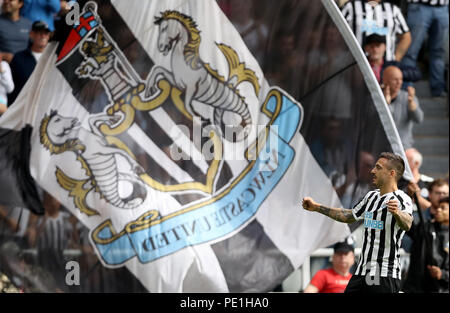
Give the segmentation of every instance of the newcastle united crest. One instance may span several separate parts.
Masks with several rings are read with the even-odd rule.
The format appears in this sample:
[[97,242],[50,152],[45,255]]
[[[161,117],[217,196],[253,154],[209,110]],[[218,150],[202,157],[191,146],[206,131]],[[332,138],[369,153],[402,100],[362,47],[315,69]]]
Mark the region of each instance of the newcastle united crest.
[[[146,203],[159,203],[154,197],[159,193],[169,196],[179,203],[181,209],[166,213],[153,206],[118,232],[110,219],[103,220],[91,233],[91,239],[105,265],[119,265],[136,255],[141,263],[149,262],[189,246],[215,240],[231,233],[249,221],[289,168],[296,152],[288,145],[301,124],[303,108],[279,88],[272,87],[265,95],[261,95],[260,77],[240,59],[237,48],[205,38],[192,17],[175,10],[167,10],[153,17],[158,31],[157,45],[151,48],[169,61],[163,65],[154,63],[145,78],[139,75],[135,64],[125,52],[104,21],[96,2],[90,1],[85,4],[79,25],[74,26],[58,52],[57,66],[64,67],[65,77],[82,81],[84,85],[100,83],[105,104],[100,111],[90,111],[86,123],[81,123],[78,118],[52,110],[41,119],[40,138],[42,146],[52,154],[73,154],[84,178],[76,177],[56,165],[55,179],[73,203],[76,209],[90,217],[101,215],[90,199],[94,194],[109,206],[124,212],[144,208]],[[226,63],[227,76],[201,54],[200,44],[209,44]],[[245,96],[240,88],[244,83],[247,87]]]

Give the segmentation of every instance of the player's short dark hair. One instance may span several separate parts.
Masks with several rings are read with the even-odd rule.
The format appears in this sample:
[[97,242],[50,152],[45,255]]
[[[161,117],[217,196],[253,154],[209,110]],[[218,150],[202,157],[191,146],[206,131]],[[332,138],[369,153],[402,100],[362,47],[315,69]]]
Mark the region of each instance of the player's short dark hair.
[[389,169],[392,169],[396,171],[396,181],[398,182],[403,175],[405,168],[405,163],[402,157],[393,153],[389,152],[382,152],[379,156],[379,158],[383,158],[388,160]]
[[449,203],[449,197],[445,197],[441,199],[440,198],[439,203]]

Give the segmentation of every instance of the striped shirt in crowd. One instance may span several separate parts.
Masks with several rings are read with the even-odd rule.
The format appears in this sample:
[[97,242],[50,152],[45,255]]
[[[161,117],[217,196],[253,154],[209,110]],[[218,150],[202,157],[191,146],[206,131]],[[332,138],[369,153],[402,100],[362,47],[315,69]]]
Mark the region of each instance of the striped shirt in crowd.
[[401,279],[401,267],[399,251],[405,231],[400,228],[394,217],[387,209],[387,202],[394,199],[399,202],[399,209],[412,215],[412,200],[407,194],[400,190],[385,194],[381,196],[379,189],[367,193],[363,199],[351,209],[356,220],[364,219],[364,234],[363,245],[360,258],[354,275],[366,276],[364,275],[383,277],[389,277]]
[[432,6],[444,6],[449,4],[449,0],[407,0],[408,3],[417,3],[424,4]]
[[409,28],[403,15],[399,7],[393,4],[386,2],[381,2],[374,7],[370,4],[376,1],[365,1],[357,0],[347,2],[341,9],[343,15],[347,21],[361,46],[363,46],[366,37],[374,33],[386,36],[386,53],[385,57],[386,61],[391,61],[395,60],[396,36],[409,32]]
[[62,255],[65,248],[67,248],[71,231],[71,225],[68,220],[69,216],[67,212],[60,211],[57,217],[50,217],[41,219],[40,223],[44,223],[43,227],[42,232],[39,237],[37,242],[39,251],[53,252],[56,255]]

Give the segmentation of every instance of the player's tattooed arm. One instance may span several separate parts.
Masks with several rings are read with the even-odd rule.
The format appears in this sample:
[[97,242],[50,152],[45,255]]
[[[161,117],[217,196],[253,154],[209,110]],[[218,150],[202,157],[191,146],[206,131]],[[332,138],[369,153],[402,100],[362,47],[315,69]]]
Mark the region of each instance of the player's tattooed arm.
[[393,215],[397,222],[400,228],[405,231],[409,231],[412,225],[413,221],[413,216],[410,214],[401,210],[399,207],[399,202],[396,200],[389,200],[387,203],[387,207],[389,212]]
[[337,221],[345,223],[352,223],[356,221],[353,215],[351,210],[347,209],[337,208],[331,208],[320,205],[318,209],[318,212],[323,214]]
[[312,198],[308,197],[304,197],[302,204],[303,208],[309,211],[313,211],[321,213],[337,221],[347,223],[352,223],[356,221],[352,213],[352,210],[339,208],[333,208],[327,207],[315,202]]

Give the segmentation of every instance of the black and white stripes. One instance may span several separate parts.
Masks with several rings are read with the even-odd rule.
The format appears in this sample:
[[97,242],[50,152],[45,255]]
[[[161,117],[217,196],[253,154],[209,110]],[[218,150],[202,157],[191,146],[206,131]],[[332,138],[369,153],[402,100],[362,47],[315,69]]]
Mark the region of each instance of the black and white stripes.
[[407,0],[408,3],[417,3],[424,4],[432,6],[444,6],[449,4],[449,0]]
[[39,237],[38,244],[37,242],[39,251],[43,252],[47,252],[51,251],[56,255],[62,254],[63,250],[67,247],[69,240],[69,235],[72,229],[69,229],[70,225],[68,222],[69,217],[67,213],[60,211],[57,217],[51,217],[45,218],[40,222],[45,224],[42,225],[42,232]]
[[386,54],[385,58],[387,61],[391,61],[395,59],[396,36],[409,32],[409,28],[403,15],[399,7],[387,2],[380,2],[378,5],[372,6],[375,1],[365,1],[357,0],[348,2],[340,9],[343,15],[349,24],[359,43],[363,45],[366,37],[373,33],[375,33],[386,36]]
[[405,233],[398,225],[393,215],[389,213],[386,205],[387,201],[394,199],[398,201],[400,209],[412,215],[412,202],[408,195],[399,190],[381,196],[378,189],[368,193],[352,210],[355,219],[364,219],[364,234],[363,245],[360,259],[355,274],[363,276],[367,275],[384,277],[401,278],[401,268],[399,251],[402,239]]

